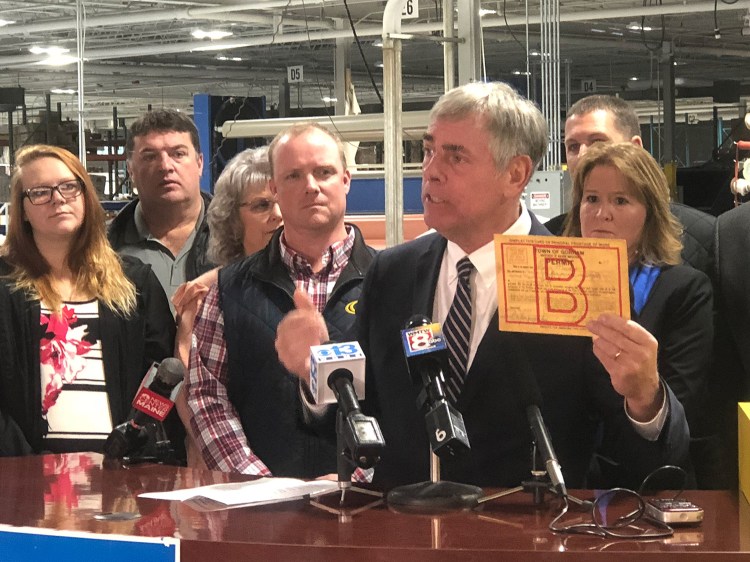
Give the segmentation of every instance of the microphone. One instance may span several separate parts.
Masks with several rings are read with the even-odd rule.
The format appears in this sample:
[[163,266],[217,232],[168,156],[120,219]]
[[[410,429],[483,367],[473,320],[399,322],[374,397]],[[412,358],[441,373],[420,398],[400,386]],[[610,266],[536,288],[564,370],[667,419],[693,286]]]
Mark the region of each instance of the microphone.
[[310,390],[316,404],[334,404],[338,402],[335,392],[330,386],[330,376],[336,369],[346,369],[352,376],[352,382],[355,392],[355,399],[365,399],[365,357],[359,343],[355,341],[349,342],[333,343],[310,347],[311,357]]
[[423,389],[418,396],[418,408],[427,410],[425,421],[428,435],[433,452],[440,457],[456,456],[470,450],[469,441],[462,415],[447,400],[443,389],[445,382],[443,371],[447,363],[447,349],[440,324],[431,322],[425,315],[415,315],[407,323],[401,333],[408,370],[415,382],[421,382]]
[[149,441],[150,435],[147,426],[158,424],[156,433],[161,433],[157,443],[157,453],[172,447],[165,436],[161,424],[174,406],[172,396],[176,395],[178,387],[184,378],[185,372],[183,363],[175,358],[167,358],[158,364],[152,364],[145,376],[132,402],[133,407],[127,421],[115,427],[105,441],[104,452],[107,457],[118,458],[129,456],[143,448]]
[[337,368],[331,372],[327,379],[327,385],[333,392],[338,403],[340,417],[337,423],[337,431],[341,433],[344,440],[344,453],[361,468],[370,468],[378,462],[381,453],[385,446],[385,441],[376,418],[362,414],[356,392],[353,385],[354,377],[351,371],[345,368]]
[[547,473],[555,490],[559,495],[567,496],[567,491],[562,471],[547,428],[542,416],[540,409],[542,402],[541,394],[527,356],[522,352],[518,352],[521,356],[520,363],[521,400],[526,412],[527,419],[533,434],[535,443],[546,468]]

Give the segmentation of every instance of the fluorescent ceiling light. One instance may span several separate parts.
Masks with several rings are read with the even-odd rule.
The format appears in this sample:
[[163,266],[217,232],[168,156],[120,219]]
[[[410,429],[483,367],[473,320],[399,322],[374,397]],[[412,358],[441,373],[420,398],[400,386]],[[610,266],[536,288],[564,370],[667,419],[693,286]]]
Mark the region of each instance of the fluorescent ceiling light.
[[205,45],[207,46],[197,47],[191,49],[191,52],[214,51],[223,50],[227,49],[226,45]]
[[70,55],[60,54],[58,55],[52,55],[43,60],[38,62],[37,64],[49,66],[63,66],[75,63],[79,60],[77,57]]
[[634,76],[629,78],[630,81],[638,81],[639,79],[638,77]]
[[538,50],[534,49],[532,49],[529,53],[530,56],[540,56],[541,54]]
[[379,62],[374,65],[378,68],[383,68],[384,66],[385,65],[381,62]]
[[514,75],[523,75],[527,76],[531,74],[527,71],[514,70],[512,73]]
[[492,15],[497,14],[497,10],[480,8],[479,12],[479,16],[482,17],[486,15]]
[[240,57],[229,57],[221,55],[216,57],[218,59],[216,60],[227,61],[231,61],[238,62],[244,60]]
[[69,89],[54,88],[50,90],[50,93],[57,94],[76,94],[78,90],[70,89]]
[[591,28],[591,31],[597,33],[606,33],[606,30],[595,28]]
[[16,22],[14,21],[2,19],[0,19],[0,27],[2,27],[8,25],[15,24]]
[[650,31],[653,29],[649,26],[642,26],[636,22],[634,21],[632,22],[631,22],[627,25],[627,29],[633,31]]
[[192,37],[199,39],[203,39],[207,38],[211,40],[217,40],[225,38],[234,34],[228,31],[218,30],[214,30],[206,31],[197,29],[192,32]]
[[70,51],[70,49],[65,48],[57,46],[43,47],[34,45],[28,49],[33,54],[46,54],[52,57],[61,55]]
[[335,103],[338,101],[336,97],[325,96],[320,99],[325,103]]
[[373,46],[379,48],[383,46],[382,40],[378,40],[378,41],[373,42]]

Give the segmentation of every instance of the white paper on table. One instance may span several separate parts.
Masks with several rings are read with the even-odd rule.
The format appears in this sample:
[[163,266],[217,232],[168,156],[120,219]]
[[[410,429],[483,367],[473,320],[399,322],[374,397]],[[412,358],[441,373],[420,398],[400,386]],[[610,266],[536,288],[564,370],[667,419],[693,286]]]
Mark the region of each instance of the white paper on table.
[[151,492],[139,494],[141,498],[182,501],[197,511],[212,511],[290,501],[302,499],[308,496],[317,496],[338,489],[338,482],[324,480],[307,482],[302,480],[289,478],[275,478],[265,477],[260,479],[247,482],[219,484],[165,492]]

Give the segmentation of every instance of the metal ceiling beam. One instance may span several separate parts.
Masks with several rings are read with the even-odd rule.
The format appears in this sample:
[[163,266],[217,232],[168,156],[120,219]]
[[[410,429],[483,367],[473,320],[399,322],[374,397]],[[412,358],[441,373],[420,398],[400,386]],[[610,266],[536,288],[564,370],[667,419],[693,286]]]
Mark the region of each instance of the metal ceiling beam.
[[[201,41],[132,47],[123,47],[116,49],[87,50],[86,57],[90,60],[116,59],[164,54],[172,54],[213,49],[231,49],[291,43],[306,43],[312,41],[332,40],[352,36],[350,29],[288,33],[249,38],[214,41],[209,45]],[[560,22],[570,22],[659,15],[682,14],[687,10],[691,13],[713,12],[715,2],[705,0],[691,4],[684,3],[628,8],[601,9],[593,13],[589,10],[560,14]],[[0,58],[0,68],[9,68],[37,63],[41,57],[33,55],[16,56]],[[429,33],[442,30],[442,21],[402,25],[403,33]],[[373,37],[382,35],[382,27],[378,25],[364,25],[357,28],[357,32],[360,37]],[[734,4],[728,5],[719,2],[717,9],[721,11],[738,11],[750,8],[750,0],[738,0]],[[490,18],[484,17],[482,21],[482,28],[506,27],[505,19],[498,17]],[[211,10],[217,13],[222,9],[227,11],[238,10],[239,6],[234,5],[212,8],[188,9],[194,14],[200,10]],[[508,16],[508,25],[525,25],[525,16]],[[28,26],[7,26],[0,29],[0,36],[5,35],[13,28],[30,29],[36,24]],[[529,24],[540,24],[540,17],[529,15]],[[126,15],[119,18],[105,16],[110,19],[118,19],[117,26],[126,23]],[[254,9],[264,9],[269,3],[252,5]],[[173,20],[176,12],[170,12]],[[56,22],[46,22],[50,25]],[[250,9],[245,5],[245,10]]]

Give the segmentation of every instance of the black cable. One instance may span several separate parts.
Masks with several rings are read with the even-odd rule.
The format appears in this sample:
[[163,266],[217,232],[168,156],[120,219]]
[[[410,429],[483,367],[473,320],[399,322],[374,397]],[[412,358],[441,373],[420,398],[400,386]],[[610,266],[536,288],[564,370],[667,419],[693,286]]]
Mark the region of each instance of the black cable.
[[517,44],[519,45],[524,52],[526,52],[526,46],[521,43],[515,35],[511,27],[508,22],[507,17],[507,13],[506,8],[507,0],[503,0],[503,16],[506,27],[508,31]]
[[[324,105],[323,108],[328,119],[332,127],[337,133],[339,139],[343,143],[355,146],[356,143],[352,143],[351,141],[344,140],[344,136],[336,125],[333,119],[334,116],[327,105]],[[304,0],[302,0],[302,5],[304,14],[305,28],[307,38],[308,46],[312,52],[312,41],[310,36],[310,32],[308,24],[307,9]],[[313,71],[315,78],[316,85],[318,89],[319,94],[323,99],[323,93],[320,82],[319,76],[317,72],[317,68],[313,68]]]
[[[660,17],[661,23],[661,36],[659,42],[653,47],[648,44],[645,34],[646,15],[641,16],[640,34],[642,43],[646,48],[649,51],[653,53],[658,52],[661,48],[665,38],[665,30],[666,26],[665,17],[662,13]],[[657,0],[659,1],[655,4],[649,1],[647,5],[647,0],[643,0],[643,7],[654,5],[662,6],[662,0]]]
[[[271,40],[268,46],[269,54],[270,48],[274,45],[276,37],[283,23],[285,14],[291,3],[291,0],[287,0],[286,5],[281,9],[282,15],[272,34]],[[209,166],[209,168],[213,177],[213,167],[221,153],[221,150],[229,137],[222,135],[221,141],[212,156]],[[231,121],[229,125],[229,133],[236,123],[250,96],[245,96],[242,103],[233,118],[226,121]],[[216,113],[213,124],[215,130],[217,126],[217,122],[221,112],[225,109],[228,104],[234,102],[235,96],[231,96],[224,101],[219,109]],[[215,133],[212,130],[212,138]],[[216,178],[212,178],[215,183]]]
[[346,11],[348,20],[361,57],[376,94],[380,102],[382,112],[384,105],[383,99],[380,93],[363,50],[361,43],[356,31],[355,26],[349,8],[347,0],[343,1]]

